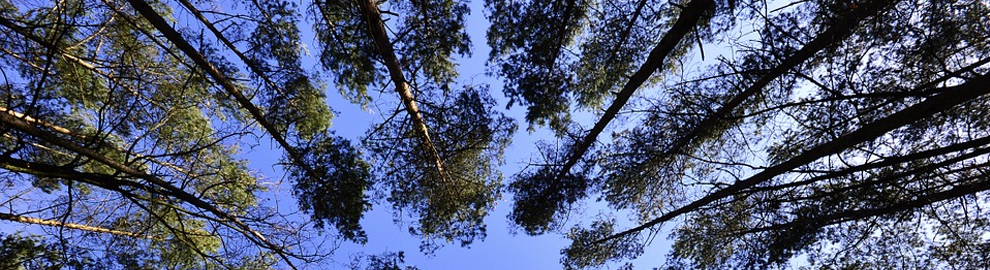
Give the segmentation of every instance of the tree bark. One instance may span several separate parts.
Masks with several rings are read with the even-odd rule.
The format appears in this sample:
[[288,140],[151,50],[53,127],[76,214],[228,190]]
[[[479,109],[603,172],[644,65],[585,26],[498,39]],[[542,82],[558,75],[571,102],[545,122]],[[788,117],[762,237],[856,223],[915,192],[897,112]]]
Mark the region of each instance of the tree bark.
[[282,147],[294,164],[300,167],[311,177],[315,179],[321,178],[293,147],[286,139],[284,135],[277,130],[275,126],[266,120],[262,111],[247,98],[229,78],[221,72],[190,44],[174,29],[168,23],[165,19],[146,2],[142,0],[127,0],[133,8],[147,20],[167,39],[177,47],[199,67],[205,71],[218,84],[241,105],[241,107],[248,111],[258,124]]
[[555,186],[570,171],[597,140],[598,136],[602,133],[611,120],[615,118],[622,107],[627,103],[638,88],[663,65],[664,61],[686,35],[696,27],[703,14],[714,7],[714,0],[694,0],[684,8],[672,27],[652,50],[644,64],[631,76],[629,81],[625,84],[614,100],[594,126],[575,148],[570,151],[568,158],[558,174],[553,179]]
[[360,9],[369,27],[369,33],[372,37],[376,47],[389,73],[391,80],[395,86],[402,102],[413,123],[414,129],[421,139],[421,144],[431,158],[432,158],[442,182],[446,178],[442,160],[431,138],[428,126],[421,114],[416,102],[415,97],[405,77],[402,72],[400,63],[389,40],[376,0],[357,0]]

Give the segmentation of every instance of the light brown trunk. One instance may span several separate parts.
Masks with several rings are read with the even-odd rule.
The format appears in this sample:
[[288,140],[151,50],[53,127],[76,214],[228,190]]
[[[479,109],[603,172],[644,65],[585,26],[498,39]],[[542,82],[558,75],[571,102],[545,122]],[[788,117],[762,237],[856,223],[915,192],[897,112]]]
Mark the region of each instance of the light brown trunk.
[[431,139],[429,129],[419,110],[412,92],[409,85],[402,72],[401,67],[396,55],[387,35],[376,0],[359,0],[359,5],[362,13],[369,27],[369,31],[390,75],[391,80],[394,84],[403,104],[411,118],[415,129],[421,139],[422,145],[431,157],[436,167],[441,179],[445,179],[442,161],[436,148]]

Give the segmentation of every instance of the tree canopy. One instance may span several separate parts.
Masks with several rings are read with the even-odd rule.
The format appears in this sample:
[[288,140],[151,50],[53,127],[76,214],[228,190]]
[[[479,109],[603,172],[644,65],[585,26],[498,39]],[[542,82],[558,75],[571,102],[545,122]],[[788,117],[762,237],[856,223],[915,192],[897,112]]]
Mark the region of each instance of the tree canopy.
[[[669,269],[776,268],[799,267],[829,269],[988,268],[990,170],[990,4],[985,0],[930,0],[784,1],[688,0],[679,1],[485,0],[481,12],[490,24],[485,37],[468,35],[468,0],[319,0],[313,1],[66,0],[60,1],[0,1],[0,152],[0,222],[27,224],[28,231],[0,231],[0,269],[251,269],[328,267],[340,242],[367,243],[369,236],[361,222],[372,206],[386,206],[428,254],[449,243],[467,247],[487,237],[487,219],[500,202],[509,205],[509,225],[529,235],[558,234],[573,242],[561,250],[560,262],[566,269],[656,267]],[[416,269],[402,251],[360,256],[343,266],[352,269]],[[355,105],[382,118],[361,127],[331,125],[341,107]],[[672,250],[653,265],[633,265],[628,261],[642,256],[666,226]],[[485,80],[464,80],[460,70],[471,52],[488,45]],[[537,134],[553,134],[518,149],[533,157],[524,167],[505,163],[512,138]],[[246,152],[276,151],[278,176],[262,175]],[[292,208],[272,200],[283,192],[293,197]],[[337,135],[356,128],[365,130],[361,136]],[[528,125],[529,134],[516,134],[518,122]]]

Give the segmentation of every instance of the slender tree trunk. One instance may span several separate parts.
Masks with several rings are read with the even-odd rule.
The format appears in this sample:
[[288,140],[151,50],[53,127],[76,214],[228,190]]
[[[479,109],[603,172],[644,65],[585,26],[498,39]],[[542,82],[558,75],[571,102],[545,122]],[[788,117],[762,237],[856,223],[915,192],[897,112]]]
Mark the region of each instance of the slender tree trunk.
[[[617,56],[623,44],[625,44],[630,34],[632,29],[635,25],[637,21],[640,17],[647,1],[648,0],[640,0],[637,5],[627,26],[623,30],[620,34],[618,39],[612,49],[609,59],[617,59]],[[603,73],[606,69],[602,69]]]
[[445,174],[442,163],[442,160],[431,138],[428,126],[421,114],[409,85],[405,77],[402,72],[400,62],[395,54],[394,49],[389,39],[377,5],[376,0],[358,0],[361,12],[364,16],[369,28],[369,31],[390,75],[391,80],[395,86],[400,98],[412,120],[414,128],[421,140],[422,145],[433,160],[441,179],[445,179]]
[[572,16],[572,12],[576,4],[576,0],[569,0],[566,4],[565,8],[563,12],[563,17],[560,21],[558,25],[561,29],[557,34],[557,38],[555,41],[556,50],[553,51],[553,55],[548,63],[548,68],[547,72],[552,74],[556,66],[556,61],[562,53],[563,49],[565,46],[565,37],[569,24],[569,22]]
[[142,0],[127,0],[136,11],[160,32],[167,39],[177,47],[199,67],[205,71],[225,92],[233,97],[243,109],[247,110],[252,117],[286,152],[292,163],[303,169],[310,178],[318,179],[322,176],[315,174],[311,166],[303,160],[302,156],[287,140],[285,136],[271,123],[267,121],[262,111],[252,103],[226,75],[222,73],[203,55],[190,44],[159,14],[146,2]]
[[[945,155],[954,152],[962,151],[990,144],[990,136],[986,136],[968,142],[955,144],[944,147],[929,150],[901,156],[889,157],[877,162],[850,167],[837,171],[831,172],[805,180],[793,182],[785,184],[773,186],[748,189],[746,193],[774,191],[806,185],[816,182],[831,179],[869,170],[892,166],[917,160]],[[990,152],[989,148],[980,148],[950,160],[962,157],[968,158]],[[943,166],[924,166],[922,171],[930,170]]]
[[553,180],[555,185],[570,171],[591,147],[605,128],[617,115],[619,111],[627,103],[638,88],[647,81],[651,75],[661,68],[666,58],[689,32],[696,27],[700,19],[704,13],[714,7],[714,0],[693,0],[684,8],[672,27],[662,38],[658,44],[652,49],[646,61],[630,78],[604,113],[585,137],[569,153],[568,158],[559,172]]
[[268,76],[252,61],[242,52],[228,39],[223,34],[220,30],[215,27],[215,25],[205,18],[199,10],[191,3],[187,0],[180,0],[179,3],[183,5],[195,17],[223,44],[232,52],[254,73],[258,76],[273,90],[278,91],[280,90]]

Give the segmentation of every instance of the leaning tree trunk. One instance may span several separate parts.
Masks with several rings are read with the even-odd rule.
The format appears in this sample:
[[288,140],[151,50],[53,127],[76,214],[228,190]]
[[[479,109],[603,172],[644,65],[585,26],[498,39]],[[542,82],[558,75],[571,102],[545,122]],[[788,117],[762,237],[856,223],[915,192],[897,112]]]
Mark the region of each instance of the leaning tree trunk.
[[441,158],[430,136],[429,128],[421,114],[409,85],[402,72],[400,64],[389,39],[381,17],[381,14],[377,6],[376,0],[359,0],[359,8],[364,16],[369,28],[369,33],[372,37],[376,47],[389,73],[391,80],[395,86],[400,98],[412,120],[416,132],[419,136],[423,147],[433,160],[441,180],[445,179]]

